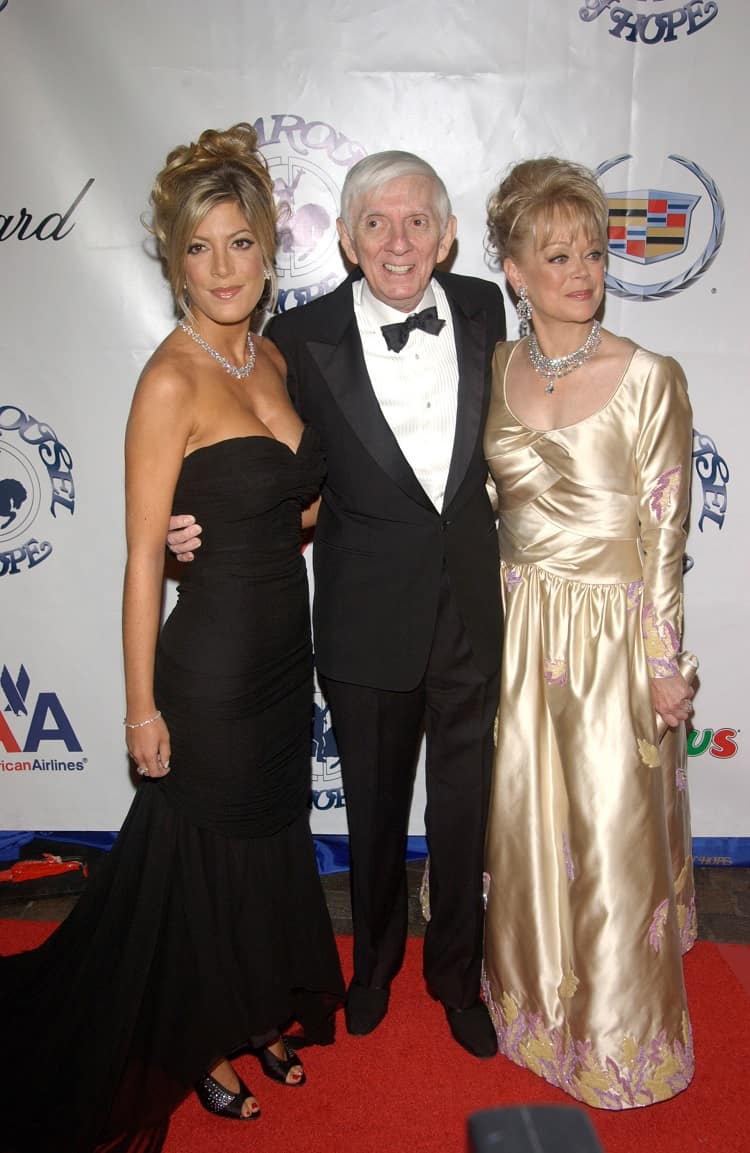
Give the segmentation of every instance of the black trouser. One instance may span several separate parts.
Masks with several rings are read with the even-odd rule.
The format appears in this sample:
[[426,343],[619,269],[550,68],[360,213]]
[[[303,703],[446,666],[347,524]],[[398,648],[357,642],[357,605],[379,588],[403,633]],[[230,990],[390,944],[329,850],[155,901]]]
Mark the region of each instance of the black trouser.
[[408,923],[405,847],[418,751],[423,727],[426,737],[426,827],[430,860],[430,921],[426,929],[423,966],[428,989],[447,1005],[464,1009],[475,1002],[479,994],[483,932],[482,872],[485,830],[493,752],[493,729],[498,697],[498,673],[486,678],[476,665],[445,573],[433,642],[424,676],[417,688],[405,693],[359,686],[320,676],[320,684],[328,700],[341,763],[350,841],[355,981],[366,987],[387,987],[402,964]]

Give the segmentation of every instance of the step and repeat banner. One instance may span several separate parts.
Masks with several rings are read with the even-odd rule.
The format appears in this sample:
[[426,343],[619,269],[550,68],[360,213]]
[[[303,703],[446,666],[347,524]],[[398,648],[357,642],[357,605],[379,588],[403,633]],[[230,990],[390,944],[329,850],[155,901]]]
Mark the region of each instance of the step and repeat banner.
[[[681,362],[689,380],[695,416],[692,520],[686,560],[686,643],[702,660],[689,765],[697,860],[750,864],[750,742],[746,739],[749,545],[747,531],[750,334],[746,282],[750,258],[747,206],[750,166],[744,123],[748,100],[749,21],[742,3],[659,0],[530,0],[523,4],[481,0],[457,6],[410,0],[375,6],[356,0],[321,6],[293,0],[275,8],[249,0],[119,0],[0,0],[0,288],[0,827],[5,830],[110,830],[118,828],[134,790],[124,750],[119,608],[124,557],[122,436],[134,383],[148,355],[174,324],[169,294],[141,223],[152,179],[172,146],[243,119],[256,124],[279,199],[291,207],[279,239],[280,308],[296,308],[333,288],[344,275],[335,229],[341,184],[349,167],[366,153],[394,147],[417,151],[445,178],[460,225],[453,270],[503,281],[484,256],[484,206],[487,194],[511,161],[546,154],[562,155],[597,170],[612,205],[606,326]],[[312,763],[313,828],[322,833],[345,833],[345,800],[327,707],[316,695]],[[424,794],[417,786],[412,832],[421,833]]]

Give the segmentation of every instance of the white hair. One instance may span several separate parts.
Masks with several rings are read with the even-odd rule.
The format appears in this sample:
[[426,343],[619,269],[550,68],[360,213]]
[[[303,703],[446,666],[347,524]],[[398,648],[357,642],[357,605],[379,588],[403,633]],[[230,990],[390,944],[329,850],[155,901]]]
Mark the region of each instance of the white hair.
[[435,191],[435,205],[442,231],[447,226],[451,211],[450,200],[443,181],[428,163],[414,154],[403,151],[394,150],[376,153],[365,157],[356,163],[346,175],[341,196],[341,217],[348,232],[352,232],[354,221],[353,216],[356,204],[368,193],[395,179],[408,176],[422,176],[432,181]]

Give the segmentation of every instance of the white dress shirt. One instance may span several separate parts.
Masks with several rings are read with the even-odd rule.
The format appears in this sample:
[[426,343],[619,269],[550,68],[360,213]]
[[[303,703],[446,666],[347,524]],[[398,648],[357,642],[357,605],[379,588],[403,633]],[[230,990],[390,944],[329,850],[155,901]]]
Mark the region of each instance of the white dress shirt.
[[381,409],[404,455],[424,490],[438,510],[442,509],[455,436],[458,388],[458,366],[451,312],[444,290],[433,278],[415,312],[434,305],[445,324],[436,336],[414,328],[406,345],[398,354],[388,349],[380,326],[403,321],[408,315],[375,298],[364,278],[353,284],[353,304],[370,381]]

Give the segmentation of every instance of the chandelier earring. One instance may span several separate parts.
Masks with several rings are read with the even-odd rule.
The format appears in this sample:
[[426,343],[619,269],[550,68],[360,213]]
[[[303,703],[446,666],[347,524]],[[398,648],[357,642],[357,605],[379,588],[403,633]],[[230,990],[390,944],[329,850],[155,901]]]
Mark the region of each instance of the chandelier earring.
[[530,324],[532,313],[532,307],[528,297],[527,287],[523,286],[519,289],[516,307],[519,323],[519,334],[521,338],[528,336],[530,332]]
[[264,269],[264,279],[267,283],[271,278],[271,273],[268,269]]

